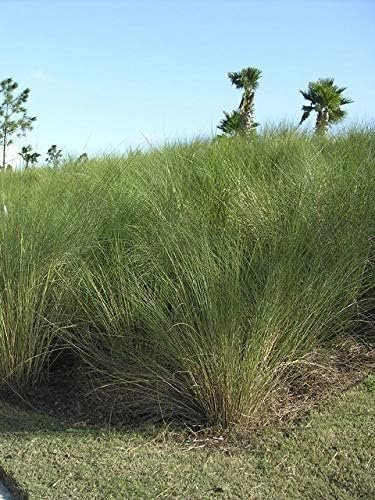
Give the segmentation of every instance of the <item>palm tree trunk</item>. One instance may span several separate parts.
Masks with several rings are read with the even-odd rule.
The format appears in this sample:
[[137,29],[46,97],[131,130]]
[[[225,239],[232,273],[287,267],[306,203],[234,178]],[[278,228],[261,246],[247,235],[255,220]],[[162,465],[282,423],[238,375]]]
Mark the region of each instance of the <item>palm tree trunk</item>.
[[316,133],[320,133],[325,134],[327,131],[329,123],[329,113],[328,109],[324,108],[324,109],[318,112],[315,129]]
[[239,108],[240,112],[243,113],[246,118],[245,124],[246,132],[250,132],[253,127],[254,100],[254,92],[252,91],[245,91]]

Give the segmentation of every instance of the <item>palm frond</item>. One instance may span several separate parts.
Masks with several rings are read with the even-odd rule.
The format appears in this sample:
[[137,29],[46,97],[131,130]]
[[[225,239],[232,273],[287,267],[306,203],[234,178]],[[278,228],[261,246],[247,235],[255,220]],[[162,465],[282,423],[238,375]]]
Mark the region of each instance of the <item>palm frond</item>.
[[244,133],[246,128],[246,116],[238,110],[235,110],[230,113],[224,112],[225,117],[220,123],[218,127],[224,134],[233,135],[240,133]]
[[243,88],[243,83],[241,79],[241,75],[240,72],[229,72],[228,75],[229,79],[230,79],[232,84],[236,86],[236,88]]
[[354,102],[354,101],[348,98],[341,97],[340,104],[340,105],[344,105],[349,104]]
[[314,106],[304,106],[306,105],[302,106],[302,110],[304,111],[300,121],[299,124],[300,125],[309,117],[311,112],[315,109]]
[[330,122],[333,123],[337,123],[343,120],[347,115],[347,111],[338,108],[336,109],[331,111],[330,114]]
[[262,71],[257,68],[253,67],[247,67],[238,72],[232,72],[228,73],[228,77],[229,77],[233,85],[240,89],[244,88],[247,89],[255,89],[258,87],[259,83],[262,73]]
[[306,100],[313,101],[313,97],[310,92],[306,91],[299,90],[299,91],[303,96]]
[[328,87],[332,87],[334,84],[334,78],[328,77],[330,78],[322,78],[318,79],[317,84],[318,82],[321,86]]

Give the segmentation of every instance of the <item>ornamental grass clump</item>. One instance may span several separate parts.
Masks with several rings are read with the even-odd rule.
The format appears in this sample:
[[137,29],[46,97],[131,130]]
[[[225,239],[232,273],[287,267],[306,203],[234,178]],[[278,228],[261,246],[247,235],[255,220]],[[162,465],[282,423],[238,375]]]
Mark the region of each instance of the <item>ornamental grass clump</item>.
[[366,152],[372,140],[372,134],[355,137],[350,135],[337,141],[314,139],[289,133],[252,139],[223,141],[210,146],[199,144],[156,152],[130,165],[123,164],[128,173],[118,179],[116,205],[112,221],[113,235],[96,249],[91,258],[78,263],[75,275],[80,277],[79,288],[75,277],[72,287],[80,323],[71,340],[89,370],[91,380],[117,398],[123,412],[133,418],[177,418],[184,421],[226,426],[236,423],[250,425],[261,416],[277,387],[290,382],[306,355],[320,346],[329,346],[339,335],[353,333],[361,321],[359,310],[368,310],[368,299],[363,303],[363,292],[370,287],[374,275],[368,264],[373,247],[374,213],[373,193],[374,175],[372,161]]
[[[100,202],[92,195],[92,203],[88,202],[86,206],[80,205],[76,195],[77,186],[73,184],[69,178],[49,176],[47,170],[18,172],[7,178],[1,177],[2,194],[7,203],[7,213],[0,215],[0,388],[21,392],[39,384],[43,380],[48,378],[48,370],[51,358],[56,356],[58,351],[66,347],[63,333],[72,326],[69,314],[69,299],[61,284],[67,268],[67,264],[85,249],[94,233],[93,228],[99,219],[94,217],[93,203],[100,212]],[[95,191],[95,183],[90,185]]]
[[[9,365],[0,360],[3,379],[8,381],[15,365],[34,376],[19,376],[19,386],[41,379],[35,374],[48,372],[49,358],[55,348],[69,349],[78,359],[82,381],[89,380],[93,391],[129,420],[172,420],[224,427],[239,425],[247,428],[262,419],[276,393],[299,376],[311,353],[319,349],[333,352],[339,338],[355,334],[368,339],[374,324],[374,291],[375,177],[374,160],[375,136],[373,130],[352,130],[332,138],[319,135],[314,137],[285,128],[244,137],[187,143],[120,158],[109,157],[80,164],[66,164],[60,169],[42,169],[8,177],[4,195],[10,213],[1,219],[2,239],[1,255],[5,260],[1,289],[7,319],[0,324],[0,359],[18,359]],[[29,359],[45,359],[38,368]]]

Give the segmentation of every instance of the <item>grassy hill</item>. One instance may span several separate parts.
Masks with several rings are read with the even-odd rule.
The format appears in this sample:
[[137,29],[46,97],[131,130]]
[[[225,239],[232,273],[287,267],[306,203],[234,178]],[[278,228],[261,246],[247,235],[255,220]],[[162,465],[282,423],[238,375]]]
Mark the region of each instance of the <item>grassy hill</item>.
[[270,131],[249,139],[228,139],[167,146],[144,154],[132,153],[123,158],[104,158],[79,164],[67,164],[59,170],[43,168],[19,173],[3,172],[0,176],[0,194],[7,211],[0,215],[0,387],[23,395],[59,374],[66,385],[64,374],[71,368],[78,376],[73,384],[82,385],[104,400],[107,408],[120,413],[124,421],[159,420],[223,428],[238,425],[244,430],[273,419],[293,396],[298,402],[315,380],[330,379],[331,361],[343,346],[355,342],[366,348],[374,335],[375,133],[371,129],[350,130],[334,138],[312,137],[289,130]]

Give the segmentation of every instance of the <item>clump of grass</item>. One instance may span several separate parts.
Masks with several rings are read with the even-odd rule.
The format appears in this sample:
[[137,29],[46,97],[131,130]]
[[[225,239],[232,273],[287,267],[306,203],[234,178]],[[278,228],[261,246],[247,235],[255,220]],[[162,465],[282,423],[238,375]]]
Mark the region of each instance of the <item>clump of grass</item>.
[[[28,188],[29,206],[34,206],[39,195],[50,208],[42,221],[50,231],[43,265],[56,270],[44,304],[59,304],[56,315],[51,305],[40,315],[56,328],[48,336],[75,350],[98,390],[104,390],[117,400],[126,415],[135,418],[178,418],[186,422],[205,422],[213,425],[252,424],[261,414],[279,385],[291,380],[296,363],[319,346],[334,346],[336,338],[368,327],[373,318],[374,283],[373,244],[375,213],[373,155],[375,136],[372,130],[350,131],[334,138],[310,137],[285,128],[247,139],[222,139],[211,144],[201,141],[119,158],[108,158],[85,165],[67,165],[59,172],[39,171],[37,182]],[[39,231],[30,237],[36,249],[43,239]],[[22,328],[25,337],[36,337],[36,331]],[[54,341],[49,340],[44,346],[47,358]],[[27,284],[26,289],[40,297],[40,292]]]
[[0,214],[0,386],[19,391],[39,383],[48,373],[48,367],[51,355],[57,349],[63,348],[65,344],[61,340],[63,332],[71,327],[66,295],[61,286],[61,277],[64,273],[68,262],[76,255],[84,252],[90,238],[95,234],[92,230],[97,222],[90,217],[92,213],[90,203],[85,207],[74,197],[75,185],[65,176],[49,176],[46,171],[41,170],[15,174],[2,180],[1,190],[8,207],[6,216]]

